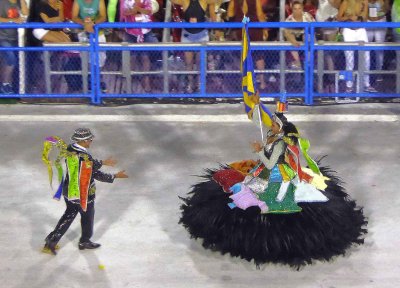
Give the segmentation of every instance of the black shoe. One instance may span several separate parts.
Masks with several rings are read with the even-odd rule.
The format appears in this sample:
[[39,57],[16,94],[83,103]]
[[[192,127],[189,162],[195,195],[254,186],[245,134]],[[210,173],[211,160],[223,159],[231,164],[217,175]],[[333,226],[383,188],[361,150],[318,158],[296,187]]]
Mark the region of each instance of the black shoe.
[[90,249],[95,249],[100,247],[102,245],[100,244],[89,241],[86,242],[83,242],[79,243],[79,250]]
[[107,91],[107,87],[105,82],[100,82],[100,89],[102,93],[106,93]]
[[42,250],[43,253],[54,254],[52,255],[57,255],[56,249],[58,248],[56,244],[58,243],[51,241],[47,239],[45,240],[46,242]]
[[13,88],[12,87],[10,83],[3,83],[1,88],[0,89],[2,94],[14,94]]

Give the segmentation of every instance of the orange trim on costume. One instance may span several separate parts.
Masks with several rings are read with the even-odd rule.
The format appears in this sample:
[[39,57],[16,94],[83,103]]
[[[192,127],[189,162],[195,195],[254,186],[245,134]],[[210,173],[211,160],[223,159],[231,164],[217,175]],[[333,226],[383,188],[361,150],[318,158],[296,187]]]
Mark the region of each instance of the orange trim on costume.
[[311,182],[313,178],[312,176],[302,171],[300,163],[299,154],[299,150],[297,146],[293,145],[288,145],[287,151],[291,152],[287,154],[289,159],[289,165],[297,174],[298,175],[300,180],[303,181],[303,180],[309,183],[311,183]]
[[84,211],[88,210],[87,209],[87,205],[89,190],[90,183],[92,172],[92,162],[90,161],[83,161],[81,162],[79,182],[80,194],[80,203],[83,210]]
[[248,174],[249,171],[254,168],[257,164],[257,162],[253,160],[242,160],[244,161],[234,162],[229,164],[228,166],[244,174]]

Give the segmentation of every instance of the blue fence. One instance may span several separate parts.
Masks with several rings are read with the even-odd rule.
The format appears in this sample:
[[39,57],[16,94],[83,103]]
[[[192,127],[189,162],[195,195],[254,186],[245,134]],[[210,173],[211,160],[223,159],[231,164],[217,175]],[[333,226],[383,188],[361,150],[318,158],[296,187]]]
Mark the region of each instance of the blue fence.
[[[162,98],[192,98],[196,97],[207,98],[241,98],[240,55],[241,43],[226,41],[222,42],[192,43],[168,42],[153,44],[130,44],[125,42],[99,43],[99,32],[105,29],[146,28],[178,29],[194,27],[212,29],[242,29],[242,23],[199,23],[195,24],[181,23],[104,23],[95,26],[95,33],[91,35],[88,43],[56,44],[49,44],[42,47],[26,47],[0,48],[0,56],[6,51],[18,51],[19,65],[14,82],[15,90],[13,94],[0,94],[0,98],[16,97],[21,98],[89,98],[91,103],[98,104],[105,98],[147,98],[151,97]],[[316,36],[321,29],[346,28],[364,28],[368,29],[389,28],[388,32],[400,27],[400,23],[341,23],[337,22],[317,23],[250,23],[249,28],[287,29],[292,28],[304,29],[305,36],[301,46],[295,47],[288,42],[251,42],[253,53],[260,53],[259,59],[263,58],[267,64],[263,69],[256,69],[256,73],[276,80],[267,83],[267,88],[261,91],[262,97],[279,97],[284,94],[288,97],[302,98],[306,105],[312,105],[315,98],[328,97],[400,97],[400,43],[358,43],[342,42],[336,43],[317,40]],[[358,62],[363,63],[366,52],[384,51],[391,62],[390,66],[380,70],[367,70],[360,64],[352,71],[345,71],[343,51],[351,51],[358,53]],[[52,70],[51,53],[72,51],[81,58],[78,71]],[[133,71],[130,66],[131,58],[137,52],[146,52],[157,56],[151,71]],[[172,62],[176,60],[175,56],[188,51],[199,53],[199,66],[191,72],[182,66],[175,67]],[[68,75],[79,78],[81,91],[60,93],[52,88],[53,83]],[[372,77],[384,76],[387,85],[377,93],[365,93],[362,88],[363,77],[368,74]],[[52,24],[26,23],[24,24],[1,24],[0,29],[7,28],[57,28],[80,29],[80,25],[68,23]],[[193,75],[199,83],[199,90],[189,93],[171,89],[172,83],[180,82],[189,75]],[[149,93],[135,87],[132,83],[132,77],[138,78],[139,84],[143,75],[151,75],[153,82],[158,85],[156,90]],[[208,56],[214,54],[224,57],[230,55],[233,64],[220,69],[210,69]],[[107,76],[114,77],[111,81],[123,81],[124,89],[116,89],[105,92],[102,88],[102,78]],[[290,69],[288,65],[289,51],[296,51],[302,54],[302,69]],[[107,59],[118,58],[119,67],[115,69],[101,69],[102,54],[107,53]],[[325,57],[333,50],[336,54],[336,69],[325,69]],[[355,80],[356,86],[354,93],[344,93],[343,88],[344,82],[350,78]],[[40,69],[36,69],[30,65],[33,53],[39,53]],[[334,91],[326,91],[326,78],[331,75],[330,85],[334,85]],[[33,91],[31,86],[39,82],[43,87],[43,91]],[[209,87],[209,82],[216,82],[226,88],[217,90],[214,86]],[[275,66],[267,65],[273,61]]]

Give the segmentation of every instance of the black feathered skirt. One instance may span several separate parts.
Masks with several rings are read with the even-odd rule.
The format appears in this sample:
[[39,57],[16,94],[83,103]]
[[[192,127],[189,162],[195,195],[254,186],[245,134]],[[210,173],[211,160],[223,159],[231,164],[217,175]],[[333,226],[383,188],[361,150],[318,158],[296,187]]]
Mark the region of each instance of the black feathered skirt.
[[209,171],[203,176],[206,180],[193,186],[187,198],[181,198],[183,202],[181,207],[182,215],[179,221],[187,230],[192,238],[202,239],[204,248],[252,261],[258,266],[265,263],[276,263],[299,267],[311,263],[315,260],[329,261],[334,257],[345,253],[348,248],[355,244],[362,244],[367,222],[361,208],[357,207],[355,201],[349,198],[335,172],[320,166],[321,173],[330,178],[326,183],[328,187],[322,193],[330,200],[326,202],[304,203],[297,203],[302,208],[301,212],[289,214],[262,214],[259,207],[253,206],[244,210],[236,208],[231,210],[228,205],[231,201],[230,194],[225,193],[221,185],[214,181],[212,176],[217,170]]

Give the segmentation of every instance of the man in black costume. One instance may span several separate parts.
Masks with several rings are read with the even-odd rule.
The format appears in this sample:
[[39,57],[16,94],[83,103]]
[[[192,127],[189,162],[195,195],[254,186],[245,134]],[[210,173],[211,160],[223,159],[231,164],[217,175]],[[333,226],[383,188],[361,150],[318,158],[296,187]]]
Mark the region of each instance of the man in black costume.
[[[67,148],[67,154],[77,156],[78,161],[76,166],[67,163],[67,173],[63,185],[63,194],[66,205],[66,209],[64,213],[53,231],[46,237],[43,252],[50,252],[56,256],[56,245],[68,229],[74,220],[79,211],[81,215],[81,223],[82,233],[78,246],[80,250],[89,249],[96,249],[102,245],[89,241],[93,234],[94,216],[95,211],[94,207],[96,186],[94,180],[111,183],[117,178],[128,178],[124,170],[112,175],[99,170],[103,166],[114,166],[117,162],[112,157],[105,160],[97,160],[92,157],[87,150],[90,146],[94,138],[94,136],[88,128],[80,128],[75,130],[71,138],[72,142]],[[88,178],[88,188],[87,203],[82,206],[82,196],[77,198],[70,195],[70,184],[74,181],[72,176],[77,176],[82,177],[82,173],[83,162],[89,163],[91,172]],[[74,166],[77,170],[74,174],[73,170]]]

